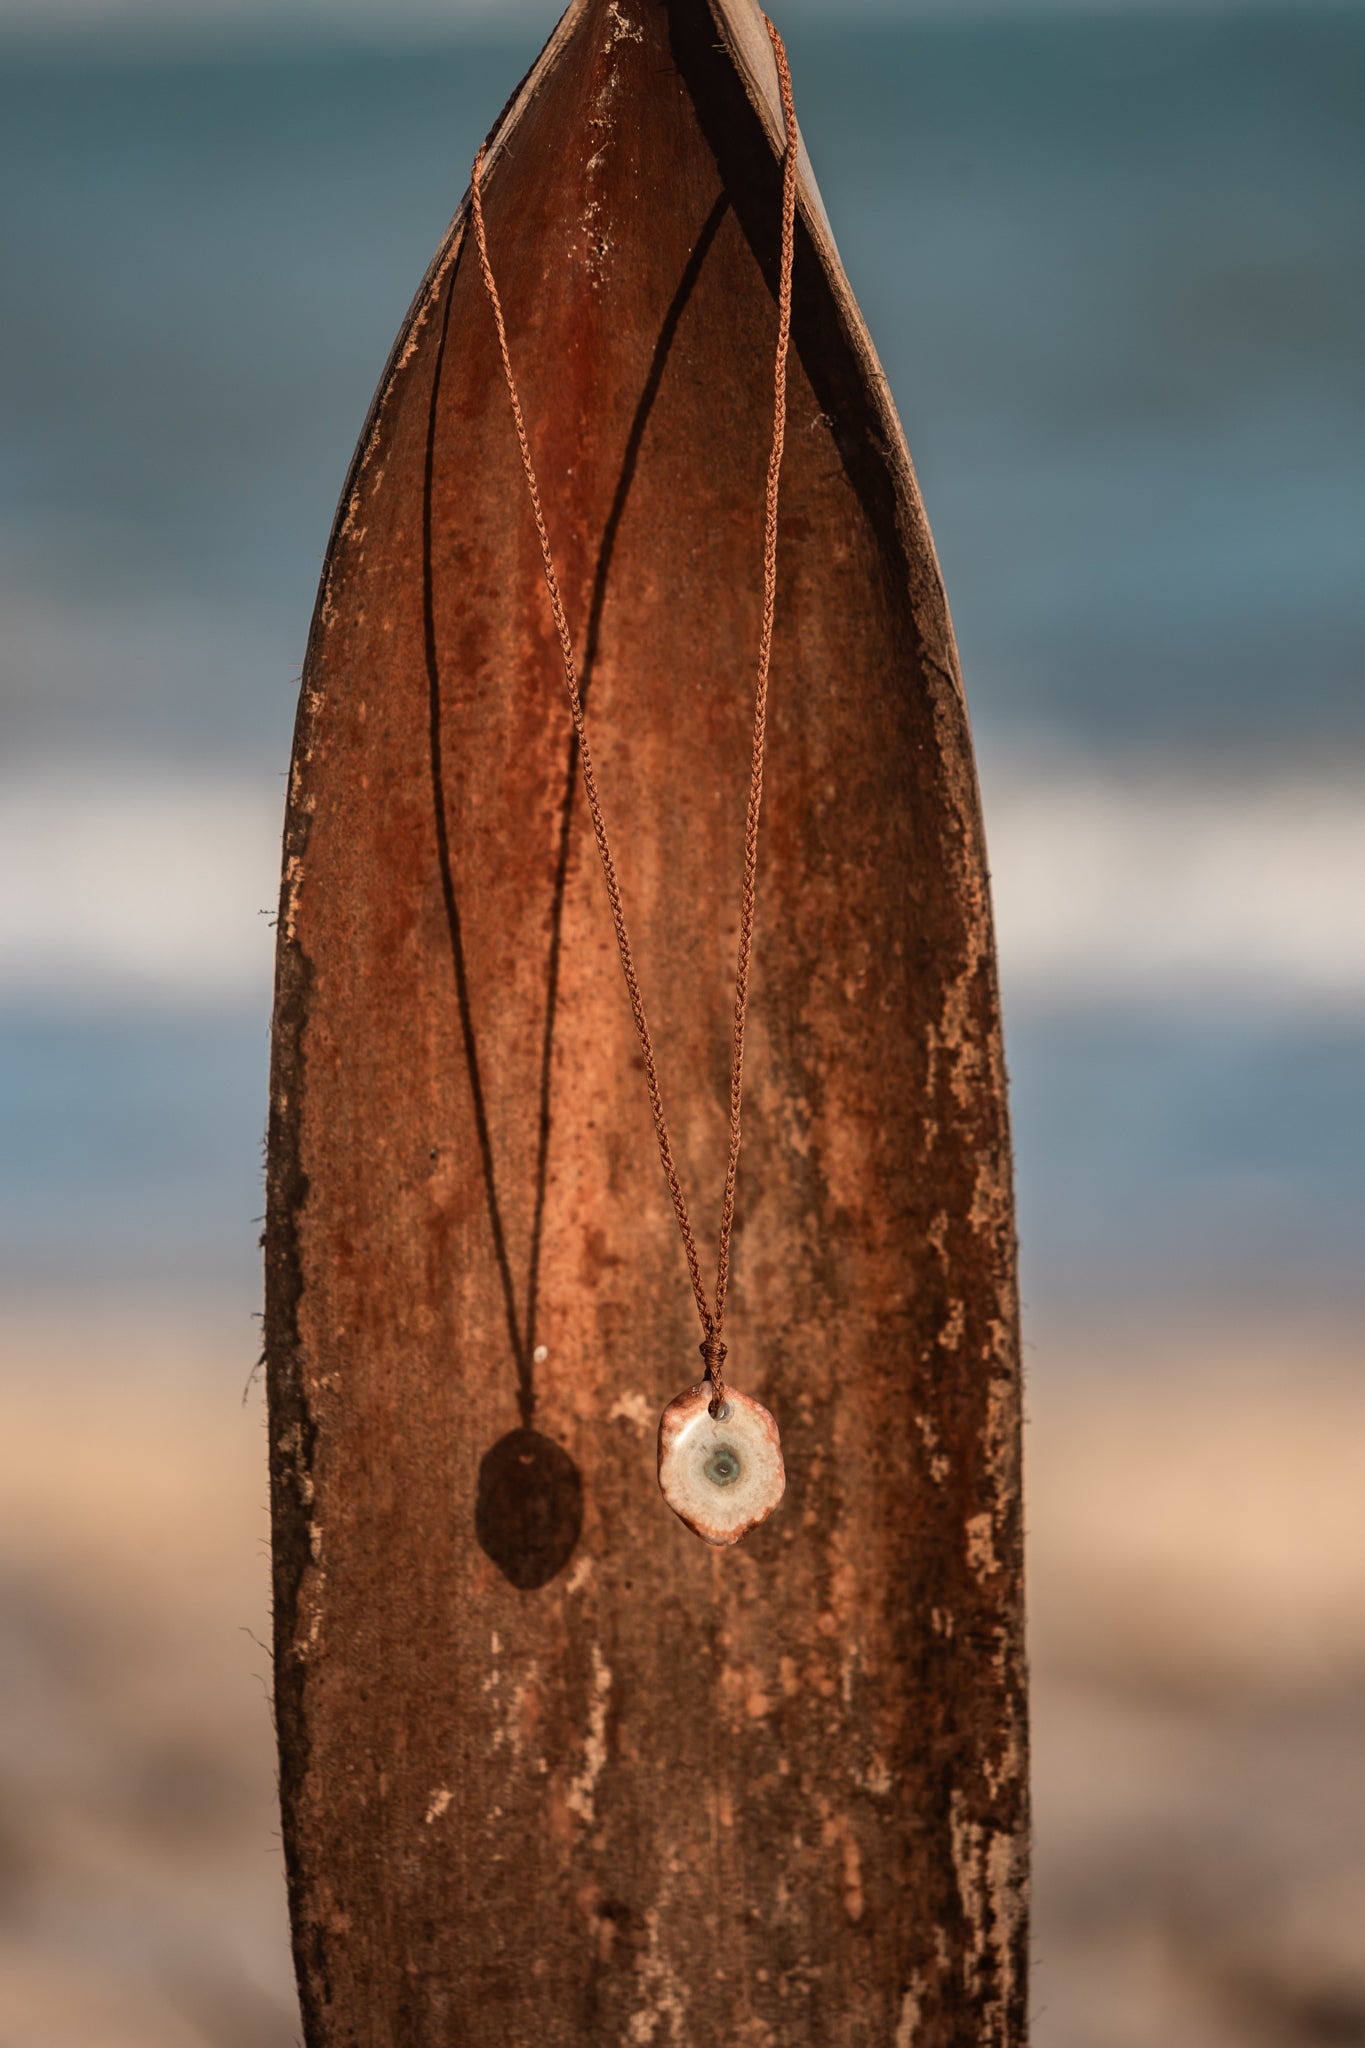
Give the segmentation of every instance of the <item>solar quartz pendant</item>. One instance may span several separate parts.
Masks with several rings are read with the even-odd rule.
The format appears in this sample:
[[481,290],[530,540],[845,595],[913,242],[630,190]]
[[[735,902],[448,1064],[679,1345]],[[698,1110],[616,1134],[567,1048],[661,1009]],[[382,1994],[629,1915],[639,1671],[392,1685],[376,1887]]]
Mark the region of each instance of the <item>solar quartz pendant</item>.
[[783,1499],[785,1471],[777,1423],[771,1413],[758,1401],[727,1387],[717,1413],[711,1415],[712,1385],[707,1379],[678,1395],[661,1413],[658,1441],[658,1480],[666,1502],[687,1526],[707,1542],[718,1547],[732,1545],[769,1516]]

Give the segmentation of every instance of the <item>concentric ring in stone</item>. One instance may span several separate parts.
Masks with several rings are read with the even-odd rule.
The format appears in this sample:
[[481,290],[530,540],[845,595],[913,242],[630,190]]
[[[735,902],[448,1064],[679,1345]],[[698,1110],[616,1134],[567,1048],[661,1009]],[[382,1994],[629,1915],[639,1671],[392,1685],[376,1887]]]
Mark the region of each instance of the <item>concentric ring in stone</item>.
[[723,1416],[714,1419],[709,1412],[710,1384],[704,1381],[676,1397],[662,1412],[658,1442],[658,1478],[665,1500],[683,1522],[706,1541],[717,1546],[731,1545],[771,1514],[781,1500],[786,1483],[778,1427],[771,1413],[758,1401],[727,1387]]

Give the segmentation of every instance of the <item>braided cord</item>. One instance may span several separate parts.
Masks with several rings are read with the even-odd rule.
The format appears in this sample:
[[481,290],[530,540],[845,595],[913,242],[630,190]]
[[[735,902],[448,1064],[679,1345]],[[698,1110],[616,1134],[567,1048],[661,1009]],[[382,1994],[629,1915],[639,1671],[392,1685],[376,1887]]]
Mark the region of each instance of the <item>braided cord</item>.
[[704,1335],[701,1349],[711,1383],[713,1412],[723,1403],[725,1346],[720,1341],[730,1274],[730,1250],[740,1149],[745,1038],[756,899],[759,823],[762,797],[768,691],[776,606],[777,534],[780,476],[785,440],[787,367],[791,321],[798,143],[791,78],[783,42],[773,23],[764,16],[778,69],[785,128],[777,342],[774,377],[774,421],[766,484],[762,606],[749,786],[746,814],[740,926],[736,972],[729,1101],[730,1129],[721,1217],[714,1305],[708,1300],[682,1182],[674,1159],[654,1050],[592,756],[572,638],[559,585],[521,402],[512,366],[503,311],[489,256],[480,187],[485,148],[476,155],[471,176],[471,208],[483,279],[490,303],[541,555],[553,622],[561,651],[572,722],[578,745],[584,789],[605,882],[618,953],[642,1056],[653,1125],[663,1169],[683,1243],[692,1288]]

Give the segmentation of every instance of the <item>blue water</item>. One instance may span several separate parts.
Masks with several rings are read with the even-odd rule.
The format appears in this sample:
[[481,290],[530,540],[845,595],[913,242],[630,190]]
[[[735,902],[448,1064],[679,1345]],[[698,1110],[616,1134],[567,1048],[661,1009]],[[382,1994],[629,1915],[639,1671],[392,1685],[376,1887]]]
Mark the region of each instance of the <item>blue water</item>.
[[263,1016],[198,1017],[38,1015],[0,1014],[0,1128],[4,1133],[4,1166],[0,1173],[0,1275],[8,1284],[61,1299],[82,1288],[97,1287],[102,1294],[139,1293],[149,1285],[180,1300],[206,1294],[223,1306],[256,1307],[263,1190],[267,1021]]
[[[842,252],[900,402],[941,553],[984,761],[1231,755],[1261,767],[1365,756],[1365,502],[1359,453],[1365,442],[1365,12],[1305,3],[1243,15],[1123,15],[790,32],[801,117]],[[7,759],[187,763],[275,776],[286,756],[299,661],[335,494],[395,326],[464,185],[472,149],[535,49],[526,36],[408,52],[279,46],[214,58],[0,54],[0,604],[9,623],[0,652]],[[1264,1283],[1293,1292],[1353,1285],[1365,1196],[1354,1144],[1365,1087],[1359,1019],[1093,1009],[1020,1016],[1010,1040],[1028,1285],[1036,1297],[1091,1284],[1151,1289]],[[0,1272],[14,1280],[137,1278],[253,1291],[265,1070],[263,1017],[104,1016],[0,1011]]]
[[[1365,1021],[1292,1025],[1214,1015],[1158,1018],[1083,1012],[1024,1023],[1009,1037],[1027,1306],[1039,1316],[1117,1297],[1121,1305],[1235,1292],[1242,1300],[1325,1306],[1356,1290],[1362,1237],[1360,1134],[1365,1125]],[[178,1298],[199,1293],[247,1308],[256,1305],[265,1081],[265,1023],[262,1016],[82,1018],[0,1015],[0,1118],[5,1154],[0,1180],[0,1280],[42,1292],[157,1288]]]

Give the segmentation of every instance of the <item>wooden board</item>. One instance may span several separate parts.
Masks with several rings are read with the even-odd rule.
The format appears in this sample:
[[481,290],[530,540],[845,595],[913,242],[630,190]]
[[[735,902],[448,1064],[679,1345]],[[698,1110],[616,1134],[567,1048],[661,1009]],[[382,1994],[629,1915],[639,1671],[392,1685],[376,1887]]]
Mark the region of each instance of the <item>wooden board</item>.
[[[329,551],[304,677],[287,818],[270,1125],[267,1311],[282,1805],[305,2032],[310,2048],[655,2043],[655,2048],[922,2047],[1024,2040],[1026,1787],[1017,1348],[1010,1168],[988,889],[968,726],[941,582],[898,422],[808,177],[803,182],[745,1142],[729,1318],[730,1376],[780,1418],[789,1484],[781,1511],[733,1552],[713,1553],[670,1515],[653,1480],[657,1413],[698,1371],[698,1333],[580,792],[556,650],[488,307],[461,209],[409,314],[361,440]],[[589,713],[684,1180],[709,1241],[723,1172],[729,1027],[774,349],[781,130],[771,52],[751,0],[577,0],[499,126],[486,175],[486,216],[558,563],[587,678]]]

